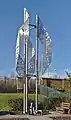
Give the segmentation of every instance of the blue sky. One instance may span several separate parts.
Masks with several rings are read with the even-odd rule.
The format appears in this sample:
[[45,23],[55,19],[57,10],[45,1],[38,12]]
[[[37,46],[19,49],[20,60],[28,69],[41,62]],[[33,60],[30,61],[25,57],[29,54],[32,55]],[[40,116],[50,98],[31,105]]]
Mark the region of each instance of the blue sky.
[[34,20],[36,14],[40,15],[40,17],[44,25],[47,29],[52,40],[52,49],[53,53],[52,58],[52,68],[56,70],[58,74],[63,74],[65,68],[66,69],[71,69],[71,56],[70,52],[71,48],[71,0],[0,0],[0,75],[7,75],[11,73],[11,72],[15,70],[15,48],[17,33],[18,28],[23,24],[23,10],[25,6],[29,12],[30,12],[32,17],[31,16],[32,22],[36,22]]

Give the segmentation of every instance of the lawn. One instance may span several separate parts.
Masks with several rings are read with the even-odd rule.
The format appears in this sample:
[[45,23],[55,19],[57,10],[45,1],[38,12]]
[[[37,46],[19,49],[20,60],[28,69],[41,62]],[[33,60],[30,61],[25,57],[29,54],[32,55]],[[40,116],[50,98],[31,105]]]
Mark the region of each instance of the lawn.
[[[20,94],[18,93],[19,94],[14,93],[16,94],[6,93],[7,94],[3,93],[1,94],[0,92],[0,110],[10,110],[11,109],[8,104],[8,100],[18,98],[22,98],[22,94]],[[33,94],[29,94],[29,98],[34,99],[35,99],[35,95]],[[40,100],[40,97],[39,98]]]

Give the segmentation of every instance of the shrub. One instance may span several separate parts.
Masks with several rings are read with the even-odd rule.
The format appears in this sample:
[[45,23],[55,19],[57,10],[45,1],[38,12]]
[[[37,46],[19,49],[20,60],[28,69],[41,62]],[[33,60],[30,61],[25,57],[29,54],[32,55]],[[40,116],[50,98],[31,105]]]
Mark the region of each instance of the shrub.
[[[13,109],[10,110],[15,111],[22,111],[23,109],[23,99],[21,98],[17,98],[19,99],[12,99],[8,101],[9,106]],[[35,103],[36,102],[30,99],[28,101],[28,110],[29,108],[30,104],[32,101],[34,105]]]
[[11,107],[13,111],[22,111],[23,101],[20,97],[19,99],[12,99],[8,101],[9,106]]
[[[22,105],[23,107],[23,100],[19,98],[17,99],[12,99],[8,101],[9,106],[13,109],[10,110],[15,111],[22,111],[23,109]],[[44,109],[44,103],[42,102],[38,102],[38,109]],[[32,103],[33,101],[33,105],[35,108],[35,101],[30,99],[28,99],[28,110],[30,106],[31,101]]]
[[44,102],[44,108],[49,110],[52,109],[50,110],[55,110],[56,108],[56,106],[60,106],[61,102],[63,102],[67,99],[63,98],[59,97],[60,98],[44,98],[43,104]]
[[[55,110],[56,106],[60,106],[61,102],[66,100],[64,99],[66,98],[49,98],[51,99],[44,98],[44,100],[43,101],[39,101],[38,104],[38,109],[47,110],[45,109],[51,110],[49,109]],[[9,106],[11,107],[13,111],[22,111],[23,107],[22,108],[23,104],[23,100],[19,98],[17,99],[12,99],[8,101]],[[32,101],[35,108],[35,100],[28,99],[28,110],[29,108],[30,104]]]

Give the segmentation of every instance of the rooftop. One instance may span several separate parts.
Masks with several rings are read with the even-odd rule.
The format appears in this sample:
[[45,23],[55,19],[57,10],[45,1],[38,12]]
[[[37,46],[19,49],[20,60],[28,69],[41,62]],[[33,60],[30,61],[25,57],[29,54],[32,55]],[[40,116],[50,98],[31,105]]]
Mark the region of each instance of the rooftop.
[[65,75],[58,75],[57,73],[53,73],[49,72],[50,73],[44,73],[46,74],[42,75],[42,78],[52,78],[55,79],[53,78],[60,79],[65,79],[69,78]]

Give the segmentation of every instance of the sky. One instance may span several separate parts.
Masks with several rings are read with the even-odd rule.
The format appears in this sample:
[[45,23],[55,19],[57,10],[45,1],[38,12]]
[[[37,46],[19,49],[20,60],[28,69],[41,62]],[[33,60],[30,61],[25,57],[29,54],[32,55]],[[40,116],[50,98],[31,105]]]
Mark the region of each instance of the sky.
[[70,52],[71,48],[71,0],[0,0],[0,76],[6,75],[10,74],[10,73],[15,71],[15,48],[17,35],[18,29],[23,23],[24,18],[23,17],[24,8],[28,8],[27,9],[31,15],[31,20],[34,25],[35,21],[35,16],[36,14],[40,16],[41,20],[46,28],[47,28],[48,32],[51,37],[52,41],[52,61],[51,68],[57,72],[59,74],[64,74],[64,70],[67,69],[71,70],[71,56]]

